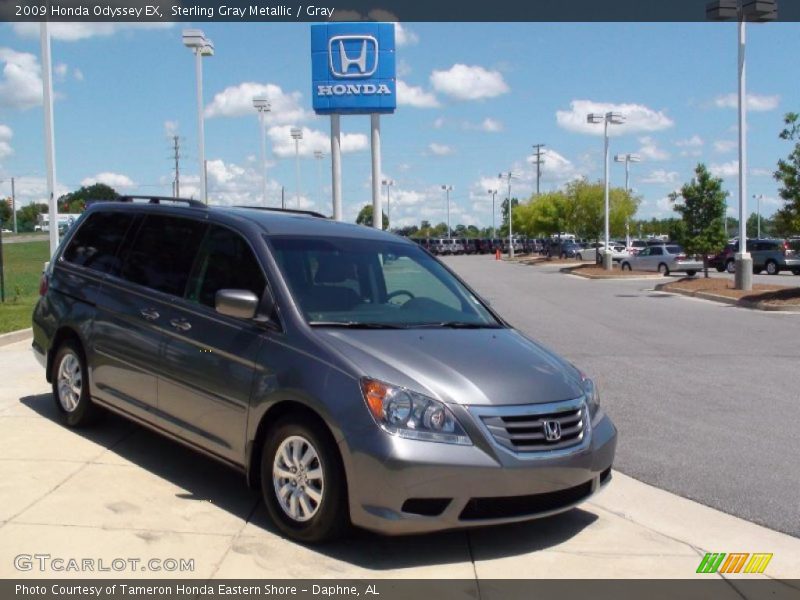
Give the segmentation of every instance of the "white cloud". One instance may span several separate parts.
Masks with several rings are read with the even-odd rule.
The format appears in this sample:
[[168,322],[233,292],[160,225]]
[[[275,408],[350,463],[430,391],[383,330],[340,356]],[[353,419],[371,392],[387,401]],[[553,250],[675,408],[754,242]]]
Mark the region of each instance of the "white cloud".
[[638,151],[641,156],[648,160],[657,161],[666,160],[670,158],[670,154],[659,147],[657,141],[649,136],[639,138],[639,141],[642,145]]
[[[95,37],[107,37],[125,30],[161,29],[174,27],[174,23],[164,22],[113,23],[109,22],[49,22],[49,31],[52,39],[62,41],[77,41]],[[22,37],[38,38],[40,34],[40,27],[38,22],[20,22],[12,24],[16,34]]]
[[504,126],[502,122],[496,119],[488,117],[479,123],[465,122],[463,124],[463,128],[467,130],[476,130],[493,133],[504,131]]
[[[48,203],[47,186],[46,178],[38,177],[22,176],[15,178],[15,189],[17,206],[20,207],[33,203]],[[55,188],[55,196],[59,197],[71,191],[63,184],[57,182]]]
[[414,32],[408,29],[399,22],[395,22],[395,42],[398,47],[413,45],[417,44],[419,41],[418,35]]
[[669,185],[673,185],[678,182],[679,176],[678,172],[660,169],[651,171],[650,174],[641,179],[642,183]]
[[561,110],[556,112],[556,119],[559,126],[573,132],[597,135],[603,135],[604,125],[587,123],[587,114],[594,113],[619,112],[627,119],[620,125],[609,125],[609,135],[620,135],[629,133],[650,132],[663,130],[673,126],[675,122],[663,112],[651,109],[643,105],[627,103],[619,104],[596,102],[589,100],[573,100],[570,104],[570,110]]
[[99,183],[107,185],[114,188],[128,188],[136,185],[128,176],[121,174],[110,172],[101,172],[94,176],[85,178],[81,182],[81,186],[90,186]]
[[724,178],[738,176],[739,170],[739,164],[738,159],[720,164],[710,164],[709,171],[715,176]]
[[164,122],[164,133],[166,137],[172,137],[176,135],[178,131],[178,121],[172,120],[168,120]]
[[719,153],[727,153],[732,151],[736,149],[738,145],[736,141],[730,140],[718,140],[714,142],[714,146],[715,150]]
[[[759,112],[770,111],[775,109],[779,106],[781,98],[779,95],[767,95],[747,94],[747,110]],[[726,95],[718,96],[714,101],[715,106],[719,108],[738,108],[738,97],[736,93],[731,93]]]
[[752,168],[749,172],[750,175],[754,177],[773,177],[773,171],[769,169],[763,168]]
[[429,144],[428,148],[434,155],[441,156],[449,155],[453,153],[454,149],[450,146],[433,142]]
[[439,102],[434,94],[426,91],[422,88],[418,86],[412,86],[401,80],[397,80],[397,100],[398,104],[420,108],[434,108],[439,106]]
[[11,128],[6,125],[0,124],[0,160],[1,160],[13,154],[13,149],[11,145],[11,140],[13,136],[13,132]]
[[63,63],[57,63],[53,69],[53,71],[56,77],[62,80],[65,78],[68,73],[69,68],[67,64]]
[[257,113],[253,106],[253,98],[259,96],[266,97],[271,105],[271,110],[267,115],[265,121],[270,124],[281,124],[294,123],[305,119],[310,116],[301,105],[302,94],[298,92],[284,92],[280,86],[271,83],[265,84],[253,82],[244,82],[238,85],[229,87],[215,95],[212,101],[205,109],[206,118],[221,117],[255,116]]
[[[543,162],[540,168],[542,180],[548,182],[559,184],[559,185],[573,179],[577,176],[577,170],[573,163],[562,155],[554,150],[549,148],[544,148],[540,151]],[[530,169],[526,169],[522,179],[526,181],[529,177],[531,182],[535,185],[535,176],[536,166],[534,162],[536,157],[532,155],[526,158],[526,162],[530,164]]]
[[73,76],[75,80],[80,82],[84,81],[84,75],[82,71],[78,68],[74,68],[73,72]]
[[510,89],[499,71],[490,71],[480,66],[470,66],[462,64],[456,64],[447,70],[434,70],[429,78],[435,90],[458,100],[475,100],[495,97],[507,93]]
[[[330,140],[329,136],[318,130],[302,127],[303,137],[299,144],[299,155],[304,158],[313,157],[315,151],[330,152]],[[267,133],[273,144],[273,151],[275,155],[282,158],[295,156],[295,143],[290,133],[292,125],[272,126]],[[358,152],[368,148],[368,138],[365,134],[343,133],[341,137],[341,149],[343,153]]]
[[412,69],[410,65],[406,60],[401,58],[402,59],[397,60],[396,67],[396,76],[399,78],[406,77],[412,73]]
[[686,147],[691,148],[702,147],[704,144],[704,140],[698,135],[696,134],[691,137],[687,139],[679,140],[675,143],[676,146],[681,147]]
[[19,109],[27,109],[42,103],[43,86],[41,76],[41,69],[37,57],[31,53],[18,52],[9,48],[0,47],[0,63],[3,63],[2,74],[0,78],[0,107],[5,107]]
[[439,117],[435,119],[433,123],[433,127],[437,129],[441,129],[444,125],[445,124],[445,120],[443,117]]

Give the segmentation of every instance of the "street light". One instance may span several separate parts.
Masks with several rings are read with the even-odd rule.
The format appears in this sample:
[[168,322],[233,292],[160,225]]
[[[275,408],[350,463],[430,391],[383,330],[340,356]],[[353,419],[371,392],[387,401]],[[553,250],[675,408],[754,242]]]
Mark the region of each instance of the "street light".
[[609,141],[608,128],[609,124],[620,124],[624,123],[625,117],[619,113],[613,112],[606,112],[605,114],[597,113],[591,113],[587,115],[587,122],[593,124],[604,123],[604,163],[605,167],[604,180],[604,238],[605,246],[603,256],[603,262],[605,270],[611,270],[613,265],[612,259],[612,255],[609,249],[609,240],[610,236],[609,227]]
[[319,189],[320,199],[321,205],[324,204],[323,200],[324,192],[323,194],[322,175],[322,161],[325,157],[325,153],[317,149],[314,153],[314,157],[316,162],[318,166],[317,171],[317,184]]
[[761,239],[761,210],[760,212],[761,201],[763,198],[763,194],[753,194],[753,198],[757,200],[757,239]]
[[267,172],[265,120],[266,114],[271,111],[271,106],[268,100],[263,97],[253,97],[253,105],[258,112],[260,131],[260,147],[261,159],[262,181],[262,200],[265,206],[267,205]]
[[302,130],[298,128],[291,128],[290,133],[295,142],[296,170],[296,202],[297,208],[300,208],[300,182],[301,178],[300,173],[299,148],[299,141],[302,140],[303,136]]
[[202,31],[198,29],[185,29],[182,34],[183,44],[195,54],[196,88],[198,118],[198,154],[200,170],[200,176],[201,198],[203,202],[208,203],[207,192],[207,181],[205,155],[204,128],[203,94],[202,89],[203,85],[202,58],[214,56],[214,46],[211,40],[207,39]]
[[508,213],[508,234],[509,258],[514,258],[514,250],[512,238],[513,234],[513,230],[512,223],[513,219],[511,195],[511,180],[516,176],[510,171],[505,173],[500,173],[498,176],[499,179],[507,179],[507,183],[508,193],[507,197]]
[[707,19],[718,21],[738,20],[738,130],[739,152],[739,247],[736,256],[735,289],[748,291],[752,289],[752,259],[747,249],[746,223],[747,173],[746,130],[746,62],[745,58],[746,42],[746,22],[768,22],[777,20],[777,0],[718,0],[707,5],[706,10]]
[[453,190],[453,186],[449,185],[442,185],[440,188],[446,192],[446,208],[447,230],[447,235],[448,239],[451,239],[450,216],[450,206],[449,193]]
[[389,222],[389,227],[391,228],[390,203],[390,188],[395,185],[395,181],[390,179],[382,179],[382,185],[386,186],[387,200],[387,219]]
[[[626,154],[619,154],[614,157],[615,162],[620,163],[625,162],[625,189],[626,193],[630,193],[629,178],[630,180],[630,162],[641,162],[641,157],[636,154],[628,153]],[[630,241],[629,218],[626,216],[626,247],[630,248]]]
[[491,189],[487,190],[488,194],[492,196],[492,238],[496,238],[495,215],[496,214],[495,207],[495,200],[498,193],[498,189]]

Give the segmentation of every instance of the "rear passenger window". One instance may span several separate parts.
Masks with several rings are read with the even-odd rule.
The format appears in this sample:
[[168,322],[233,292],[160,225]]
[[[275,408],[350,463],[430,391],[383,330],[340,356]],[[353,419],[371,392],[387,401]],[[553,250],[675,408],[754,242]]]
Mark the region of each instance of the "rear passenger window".
[[216,292],[222,289],[250,290],[260,298],[266,285],[265,279],[260,267],[250,247],[242,236],[226,228],[217,226],[211,226],[202,244],[186,293],[186,299],[214,308]]
[[117,255],[120,246],[135,217],[132,213],[112,212],[97,212],[88,216],[77,231],[64,252],[63,259],[67,262],[104,273],[118,274],[121,266],[121,262]]
[[178,296],[183,296],[195,256],[206,229],[206,224],[186,218],[155,215],[148,215],[144,221],[125,261],[122,276],[129,281],[166,293]]

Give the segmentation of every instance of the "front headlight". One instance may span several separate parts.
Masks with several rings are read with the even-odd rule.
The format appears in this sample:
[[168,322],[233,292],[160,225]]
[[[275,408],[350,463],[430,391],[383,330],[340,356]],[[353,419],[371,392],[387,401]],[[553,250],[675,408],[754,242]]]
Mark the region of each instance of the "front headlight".
[[593,419],[600,407],[600,398],[598,389],[593,380],[582,374],[581,373],[582,380],[581,382],[591,418]]
[[389,433],[403,438],[463,445],[472,445],[471,440],[448,407],[443,403],[431,398],[404,388],[389,385],[376,380],[365,378],[361,380],[361,389],[368,408],[378,425]]

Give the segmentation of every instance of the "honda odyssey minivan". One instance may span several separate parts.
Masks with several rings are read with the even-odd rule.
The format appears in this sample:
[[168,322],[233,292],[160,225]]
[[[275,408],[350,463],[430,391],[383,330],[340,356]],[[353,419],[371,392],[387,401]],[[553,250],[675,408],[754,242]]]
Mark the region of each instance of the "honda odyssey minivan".
[[310,212],[209,206],[190,200],[130,197],[93,204],[64,238],[45,271],[33,320],[33,349],[52,385],[55,404],[66,425],[74,428],[92,423],[105,410],[112,411],[241,471],[250,485],[260,490],[271,519],[286,536],[308,543],[337,537],[351,524],[386,534],[402,534],[526,520],[562,512],[583,501],[610,480],[616,442],[616,428],[602,410],[595,383],[575,367],[510,326],[480,296],[426,250],[400,237],[368,227],[332,221]]

